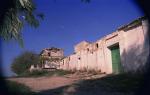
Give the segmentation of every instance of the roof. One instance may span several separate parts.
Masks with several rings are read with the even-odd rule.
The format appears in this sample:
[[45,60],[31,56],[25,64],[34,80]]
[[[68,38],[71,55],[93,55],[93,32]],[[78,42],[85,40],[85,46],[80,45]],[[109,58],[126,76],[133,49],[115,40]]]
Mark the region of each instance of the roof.
[[42,49],[45,50],[63,50],[61,48],[51,47],[49,48]]
[[41,51],[40,54],[41,55],[45,50],[52,51],[59,51],[64,49],[53,47],[49,47],[51,48],[46,48]]
[[129,23],[118,28],[117,30],[125,30],[135,26],[141,25],[143,20],[147,19],[147,17],[145,16],[141,16],[143,17],[138,17],[140,18],[136,19]]

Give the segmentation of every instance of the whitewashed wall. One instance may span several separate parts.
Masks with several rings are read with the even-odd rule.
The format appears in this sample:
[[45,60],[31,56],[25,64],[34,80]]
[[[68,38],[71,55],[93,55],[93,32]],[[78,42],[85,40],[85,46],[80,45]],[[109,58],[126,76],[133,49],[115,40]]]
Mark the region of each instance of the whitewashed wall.
[[[135,71],[145,64],[147,57],[149,53],[149,42],[147,42],[148,40],[145,40],[147,35],[147,23],[144,19],[144,21],[142,21],[142,25],[134,27],[133,28],[126,31],[122,29],[123,30],[117,30],[117,31],[110,34],[93,43],[88,43],[90,42],[83,41],[75,46],[75,54],[73,54],[63,59],[64,63],[65,64],[61,65],[61,68],[67,70],[74,70],[72,69],[81,70],[94,70],[103,72],[108,73],[112,73],[112,65],[111,52],[109,48],[111,46],[119,42],[121,61],[121,63],[124,71]],[[98,44],[98,49],[96,45],[96,44]]]

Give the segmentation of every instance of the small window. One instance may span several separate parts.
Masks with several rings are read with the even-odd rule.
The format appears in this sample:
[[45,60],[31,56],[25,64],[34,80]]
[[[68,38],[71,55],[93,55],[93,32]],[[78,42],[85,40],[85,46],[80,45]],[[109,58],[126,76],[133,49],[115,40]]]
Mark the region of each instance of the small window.
[[81,60],[80,56],[78,59],[79,60]]
[[89,48],[87,48],[87,51],[89,51]]
[[97,49],[99,46],[97,42],[96,47]]
[[70,61],[70,57],[68,57],[69,62]]
[[48,52],[48,56],[51,56],[50,52],[49,54]]

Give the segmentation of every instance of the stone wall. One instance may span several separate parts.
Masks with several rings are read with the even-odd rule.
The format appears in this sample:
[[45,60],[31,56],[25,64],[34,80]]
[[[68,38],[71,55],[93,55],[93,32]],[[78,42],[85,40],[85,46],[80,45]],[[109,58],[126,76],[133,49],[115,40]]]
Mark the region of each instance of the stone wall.
[[63,49],[52,47],[50,48],[43,49],[40,55],[42,62],[43,66],[42,64],[42,68],[48,68],[46,69],[51,68],[59,68],[60,61],[61,61],[63,57],[64,59],[64,53]]
[[61,49],[52,47],[50,48],[43,49],[40,55],[45,57],[49,57],[62,58],[64,57],[64,53],[63,49]]

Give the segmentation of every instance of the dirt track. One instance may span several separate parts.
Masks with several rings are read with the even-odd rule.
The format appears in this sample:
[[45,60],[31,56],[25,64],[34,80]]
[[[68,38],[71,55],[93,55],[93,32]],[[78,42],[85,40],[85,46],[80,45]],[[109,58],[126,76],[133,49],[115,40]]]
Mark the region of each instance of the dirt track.
[[105,75],[100,75],[96,76],[92,77],[94,76],[91,76],[91,74],[87,74],[83,73],[84,74],[72,74],[64,76],[56,76],[46,77],[30,78],[9,78],[8,80],[14,81],[24,84],[29,87],[32,89],[30,90],[37,92],[50,89],[54,89],[56,88],[65,86],[74,84],[75,83],[76,83],[82,79],[90,79],[96,77],[94,78],[99,77],[101,77]]
[[[79,83],[80,83],[84,80],[100,78],[107,75],[101,74],[103,75],[95,75],[79,74],[73,74],[75,75],[59,76],[46,77],[32,78],[9,78],[8,80],[14,81],[25,84],[26,86],[30,87],[32,91],[36,92],[40,95],[127,95],[125,94],[117,92],[112,92],[114,93],[107,92],[103,90],[99,87],[93,87],[96,86],[96,84],[91,86],[86,86],[86,85],[82,87],[82,85],[81,83],[79,88],[79,85],[75,85]],[[130,94],[126,94],[128,95]],[[132,95],[131,93],[130,95]]]
[[60,87],[70,85],[76,82],[77,79],[63,77],[55,76],[53,77],[46,77],[32,78],[11,78],[8,80],[14,81],[25,84],[27,86],[31,88],[33,92],[34,91],[37,92],[50,89],[54,89]]

